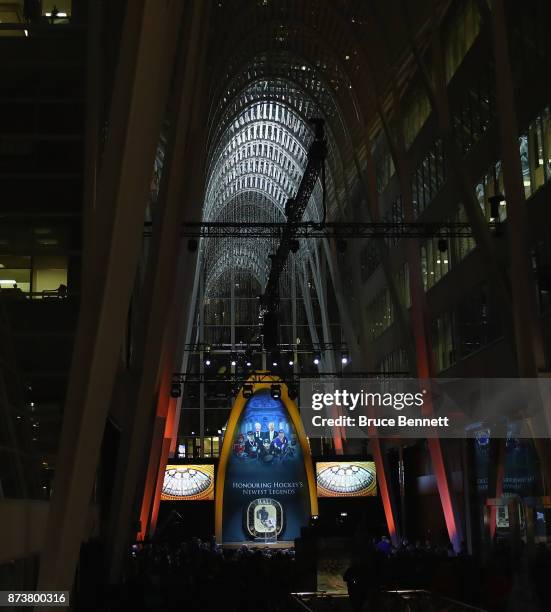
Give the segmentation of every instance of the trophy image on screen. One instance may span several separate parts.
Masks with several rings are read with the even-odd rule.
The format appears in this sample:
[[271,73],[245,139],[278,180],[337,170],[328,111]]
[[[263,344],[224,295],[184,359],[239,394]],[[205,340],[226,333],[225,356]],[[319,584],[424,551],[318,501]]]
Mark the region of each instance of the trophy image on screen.
[[267,498],[260,498],[252,501],[247,507],[245,519],[246,529],[253,539],[269,542],[277,541],[277,537],[282,531],[284,518],[283,509],[280,503],[273,499]]

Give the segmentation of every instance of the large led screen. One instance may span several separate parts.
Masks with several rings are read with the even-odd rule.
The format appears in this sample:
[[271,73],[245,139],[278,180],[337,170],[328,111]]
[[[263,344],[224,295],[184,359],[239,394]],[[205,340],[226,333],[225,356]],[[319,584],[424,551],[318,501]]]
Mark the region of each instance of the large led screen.
[[375,496],[377,492],[376,471],[374,462],[356,461],[344,462],[341,461],[337,462],[317,462],[316,467],[317,493],[319,497],[358,497]]
[[224,543],[292,541],[300,535],[301,527],[307,525],[311,514],[309,490],[303,454],[296,430],[284,403],[279,399],[272,398],[269,390],[259,390],[248,400],[235,429],[225,477],[223,498],[224,502],[222,531]]
[[167,465],[165,471],[161,495],[161,500],[170,501],[187,501],[210,500],[214,500],[214,465],[191,465]]

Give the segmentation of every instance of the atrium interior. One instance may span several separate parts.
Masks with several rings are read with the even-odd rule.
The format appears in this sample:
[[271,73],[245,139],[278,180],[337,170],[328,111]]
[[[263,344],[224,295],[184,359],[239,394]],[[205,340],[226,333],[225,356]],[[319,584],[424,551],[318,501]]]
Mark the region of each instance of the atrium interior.
[[[64,592],[75,610],[169,609],[210,610],[482,610],[551,609],[545,576],[551,568],[551,163],[551,85],[545,74],[550,58],[551,3],[544,0],[0,0],[0,187],[0,591]],[[407,417],[464,419],[452,435],[410,429],[387,436],[375,419],[359,434],[338,410],[322,412],[334,425],[312,430],[313,398],[360,386],[371,392],[432,392],[418,414],[393,406]]]

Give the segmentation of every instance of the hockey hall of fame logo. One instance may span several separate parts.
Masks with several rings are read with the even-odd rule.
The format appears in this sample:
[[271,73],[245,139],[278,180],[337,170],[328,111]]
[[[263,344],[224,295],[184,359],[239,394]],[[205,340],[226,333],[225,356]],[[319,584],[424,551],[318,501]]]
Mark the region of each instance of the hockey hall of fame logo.
[[282,506],[278,501],[268,498],[260,498],[252,501],[247,507],[245,517],[246,529],[250,536],[258,539],[277,538],[283,529],[284,523],[284,515]]

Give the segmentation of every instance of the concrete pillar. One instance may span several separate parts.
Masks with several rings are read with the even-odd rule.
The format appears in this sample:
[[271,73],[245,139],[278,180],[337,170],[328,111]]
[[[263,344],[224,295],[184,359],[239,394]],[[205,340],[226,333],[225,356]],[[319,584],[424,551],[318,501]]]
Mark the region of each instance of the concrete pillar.
[[[190,212],[183,206],[187,203],[192,212],[197,182],[202,186],[202,173],[198,163],[202,158],[193,147],[198,145],[193,134],[195,127],[192,117],[203,107],[202,89],[199,84],[202,71],[208,26],[208,4],[195,2],[187,5],[186,21],[187,34],[181,38],[182,46],[180,53],[182,65],[178,65],[177,93],[175,102],[177,113],[171,136],[167,170],[161,185],[158,225],[154,226],[153,239],[143,294],[143,314],[137,340],[140,344],[141,361],[137,366],[139,373],[137,388],[131,390],[135,395],[132,419],[121,450],[116,480],[116,499],[110,519],[108,543],[109,547],[110,580],[118,582],[130,536],[133,517],[137,515],[146,470],[143,449],[148,447],[152,439],[151,427],[156,395],[162,403],[161,376],[169,377],[175,363],[175,340],[174,327],[177,323],[180,303],[174,287],[178,285],[175,277],[180,257],[196,257],[180,244],[180,224]],[[162,437],[154,442],[159,450],[162,445]],[[148,472],[152,478],[158,471],[152,469]],[[154,490],[154,484],[149,482],[148,491]],[[189,174],[182,172],[182,168],[189,168]]]
[[179,2],[158,3],[151,0],[136,1],[128,4],[124,25],[111,111],[110,129],[98,185],[92,249],[88,288],[83,298],[73,355],[46,537],[37,586],[43,590],[71,590],[93,486],[110,398],[117,369],[127,313],[142,239],[144,213],[149,194],[150,178],[168,92],[182,7]]

